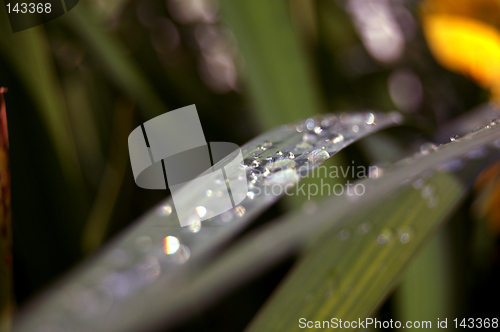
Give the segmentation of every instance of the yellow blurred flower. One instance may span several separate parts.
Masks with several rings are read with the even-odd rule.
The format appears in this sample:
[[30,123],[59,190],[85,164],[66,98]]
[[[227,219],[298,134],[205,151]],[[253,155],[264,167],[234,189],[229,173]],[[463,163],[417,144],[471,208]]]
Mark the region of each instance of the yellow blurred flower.
[[482,87],[491,91],[493,99],[500,103],[500,2],[496,0],[425,0],[421,6],[421,13],[423,30],[430,49],[434,57],[441,65],[449,70],[462,74],[471,78]]

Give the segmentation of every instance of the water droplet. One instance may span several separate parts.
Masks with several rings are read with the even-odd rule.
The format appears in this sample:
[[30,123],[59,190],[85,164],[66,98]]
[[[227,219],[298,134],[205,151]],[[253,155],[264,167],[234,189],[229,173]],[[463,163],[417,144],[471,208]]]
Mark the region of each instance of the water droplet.
[[272,142],[271,142],[267,140],[263,142],[262,145],[263,147],[268,148],[272,146],[273,145]]
[[295,147],[295,149],[300,150],[306,150],[312,148],[312,145],[306,142],[300,142],[302,143],[298,143]]
[[339,240],[344,241],[350,238],[351,234],[351,231],[347,228],[345,228],[343,229],[337,233],[337,237]]
[[314,127],[315,123],[313,119],[309,118],[310,119],[307,119],[305,123],[306,123],[306,125],[307,129],[312,130]]
[[190,231],[194,233],[198,233],[201,229],[202,226],[200,221],[196,221],[198,222],[195,222],[189,225],[189,227]]
[[146,252],[150,250],[152,246],[152,239],[148,236],[144,236],[146,235],[138,237],[135,241],[135,244],[139,251],[144,252]]
[[337,144],[344,141],[344,136],[340,133],[335,133],[328,141],[328,143],[333,144]]
[[392,232],[388,229],[384,229],[381,234],[377,237],[377,244],[381,246],[387,245],[392,239]]
[[404,232],[399,234],[399,241],[403,244],[407,244],[410,240],[410,234],[408,232]]
[[373,124],[374,124],[375,118],[374,114],[373,113],[369,113],[367,116],[366,120],[366,124],[370,125]]
[[171,214],[172,212],[172,208],[169,204],[165,204],[167,205],[160,206],[157,211],[158,211],[158,214],[162,216],[167,216]]
[[485,148],[478,148],[467,152],[466,155],[467,158],[472,159],[481,159],[487,156],[487,149]]
[[270,172],[269,168],[266,167],[262,173],[263,178],[264,177],[268,177],[266,176],[270,175],[271,172]]
[[284,155],[282,151],[277,151],[276,154],[278,157],[282,157]]
[[295,159],[295,156],[293,152],[289,152],[288,154],[288,158],[291,159]]
[[458,140],[459,138],[459,136],[457,135],[453,135],[450,137],[450,141],[453,141],[451,142]]
[[433,196],[427,199],[427,206],[430,208],[435,208],[439,203],[439,199],[437,197]]
[[433,152],[437,149],[437,146],[434,144],[430,142],[426,142],[420,146],[420,150],[423,154],[427,154]]
[[421,196],[424,198],[426,198],[431,197],[434,193],[434,188],[430,185],[426,185],[428,186],[423,187],[421,192]]
[[248,191],[246,196],[252,200],[254,199],[255,195],[256,194],[252,191]]
[[317,149],[317,150],[312,151],[309,155],[307,159],[312,162],[322,162],[330,158],[330,154],[325,150],[321,149]]
[[195,208],[197,215],[201,218],[205,216],[207,212],[207,209],[203,206],[199,206]]
[[424,184],[424,179],[422,178],[421,178],[417,179],[417,180],[413,182],[413,187],[416,189],[420,189],[422,188]]
[[231,212],[227,211],[223,213],[220,216],[221,220],[224,222],[230,222],[233,218],[233,216]]
[[463,168],[464,164],[462,160],[460,159],[456,159],[449,161],[439,166],[438,167],[438,171],[445,172],[454,172],[459,170]]
[[178,264],[183,264],[187,262],[187,261],[190,257],[190,252],[189,248],[185,245],[180,245],[178,249],[174,254],[172,257],[174,262]]
[[260,166],[260,162],[257,160],[253,160],[250,166],[253,168],[256,168]]
[[317,142],[317,135],[313,133],[307,132],[302,137],[302,141],[306,143],[313,144]]
[[296,166],[296,162],[294,160],[288,159],[280,159],[273,162],[267,164],[266,167],[273,171],[286,169],[295,167]]
[[234,208],[235,214],[236,216],[241,217],[245,214],[246,211],[244,207],[240,205]]
[[274,173],[266,179],[266,183],[269,184],[279,184],[284,185],[296,183],[299,181],[299,176],[295,169],[287,169],[285,170],[279,171],[275,173]]
[[178,250],[180,246],[180,242],[179,241],[176,237],[172,236],[168,236],[164,238],[164,250],[167,255],[175,254],[174,253]]
[[305,129],[304,128],[302,125],[299,125],[296,127],[296,131],[300,133],[301,132]]
[[358,226],[358,233],[360,234],[364,234],[368,233],[371,229],[371,224],[368,222],[364,222]]
[[314,128],[314,132],[318,135],[320,135],[323,131],[323,129],[319,126],[315,126]]
[[206,196],[209,197],[211,197],[213,195],[213,191],[211,190],[207,190],[206,192]]
[[500,119],[492,119],[490,123],[490,126],[493,126],[491,127],[495,126],[500,123]]
[[359,126],[357,125],[353,125],[351,128],[352,132],[356,133],[359,132]]

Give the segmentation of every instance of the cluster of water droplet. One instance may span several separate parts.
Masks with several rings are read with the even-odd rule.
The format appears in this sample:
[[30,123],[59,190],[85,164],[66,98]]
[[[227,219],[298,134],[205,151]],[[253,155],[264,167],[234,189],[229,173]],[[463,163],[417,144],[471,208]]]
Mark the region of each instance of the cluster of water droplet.
[[[213,216],[209,206],[220,198],[228,187],[228,183],[219,179],[208,186],[203,199],[194,203],[196,207],[190,219],[190,226],[180,228],[173,202],[169,200],[158,207],[153,214],[147,215],[143,222],[110,250],[105,251],[93,265],[92,271],[101,271],[97,273],[87,273],[69,283],[56,302],[61,312],[71,311],[79,319],[88,320],[97,317],[101,317],[112,308],[114,313],[121,310],[119,304],[130,298],[140,298],[140,294],[147,288],[150,293],[161,286],[160,280],[175,280],[176,268],[192,261],[194,256],[203,257],[225,237],[241,228],[235,225],[250,221],[251,212],[261,210],[275,201],[280,195],[266,195],[262,189],[267,186],[277,186],[284,187],[295,184],[310,171],[347,145],[358,139],[375,131],[400,122],[402,117],[398,113],[384,114],[377,114],[373,112],[360,112],[356,113],[344,113],[339,116],[332,114],[311,118],[296,124],[283,126],[279,129],[265,134],[242,147],[244,163],[238,166],[245,170],[248,186],[246,197],[239,205],[217,216]],[[60,305],[62,297],[69,299],[70,304]],[[346,231],[341,237],[349,237],[350,233]],[[200,221],[207,216],[212,216],[209,220]]]

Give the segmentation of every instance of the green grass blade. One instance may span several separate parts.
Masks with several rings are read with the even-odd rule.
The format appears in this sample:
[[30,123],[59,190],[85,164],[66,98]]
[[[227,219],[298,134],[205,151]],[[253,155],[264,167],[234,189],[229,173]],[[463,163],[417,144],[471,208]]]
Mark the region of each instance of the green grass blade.
[[[452,176],[445,174],[437,174],[428,180],[426,185],[432,185],[439,194],[439,205],[430,209],[426,200],[421,197],[421,192],[409,186],[398,192],[381,205],[364,212],[356,218],[349,221],[344,229],[330,234],[321,239],[293,270],[289,279],[284,283],[271,301],[252,325],[248,331],[300,331],[299,318],[315,321],[329,321],[333,318],[351,321],[365,318],[372,313],[394,286],[400,274],[417,250],[428,238],[434,229],[443,222],[464,196],[465,188]],[[347,239],[344,234],[351,234]]]
[[[7,20],[3,19],[0,22],[0,49],[17,73],[37,107],[61,164],[67,182],[78,188],[83,188],[83,179],[80,165],[76,151],[73,134],[68,117],[65,101],[48,42],[43,26],[36,27],[13,34]],[[0,16],[7,17],[4,6],[0,6]]]
[[129,52],[105,27],[89,6],[83,2],[80,2],[78,7],[64,15],[63,19],[70,28],[83,39],[88,46],[88,48],[101,63],[116,85],[122,89],[128,96],[136,101],[145,119],[149,119],[168,111],[168,109],[155,91],[153,87],[129,54]]

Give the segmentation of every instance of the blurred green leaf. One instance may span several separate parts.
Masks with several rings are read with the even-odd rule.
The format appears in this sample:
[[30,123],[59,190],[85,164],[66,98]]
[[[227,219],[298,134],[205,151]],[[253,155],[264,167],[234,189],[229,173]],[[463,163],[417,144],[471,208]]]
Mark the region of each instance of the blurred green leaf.
[[129,53],[130,51],[122,45],[118,39],[110,32],[106,28],[90,7],[84,2],[80,2],[78,6],[78,10],[73,10],[67,13],[63,18],[67,25],[78,35],[84,40],[88,48],[101,63],[116,85],[122,89],[128,96],[136,101],[145,119],[149,119],[168,111],[168,109],[156,93],[154,88],[146,78]]
[[235,35],[244,60],[243,72],[253,106],[260,122],[266,128],[297,120],[304,117],[322,113],[322,106],[317,92],[318,90],[312,74],[311,65],[307,61],[292,28],[284,1],[222,0],[220,3],[224,18],[230,25]]
[[433,186],[439,195],[439,202],[435,208],[429,208],[427,200],[422,198],[420,190],[416,190],[410,186],[393,195],[390,199],[347,222],[345,228],[323,237],[292,271],[290,276],[279,289],[270,303],[263,309],[261,314],[251,326],[250,331],[300,331],[298,319],[304,317],[308,320],[321,321],[336,318],[353,322],[369,316],[384,299],[395,284],[399,276],[417,250],[428,238],[434,229],[443,222],[464,196],[465,190],[452,176],[445,174],[437,174],[425,182],[427,186]]
[[[15,70],[37,106],[60,161],[67,182],[78,188],[83,188],[83,180],[80,165],[76,151],[74,139],[68,116],[64,97],[54,64],[52,55],[43,25],[13,34],[7,20],[3,19],[0,22],[0,49]],[[4,6],[0,6],[0,16],[7,17]]]

